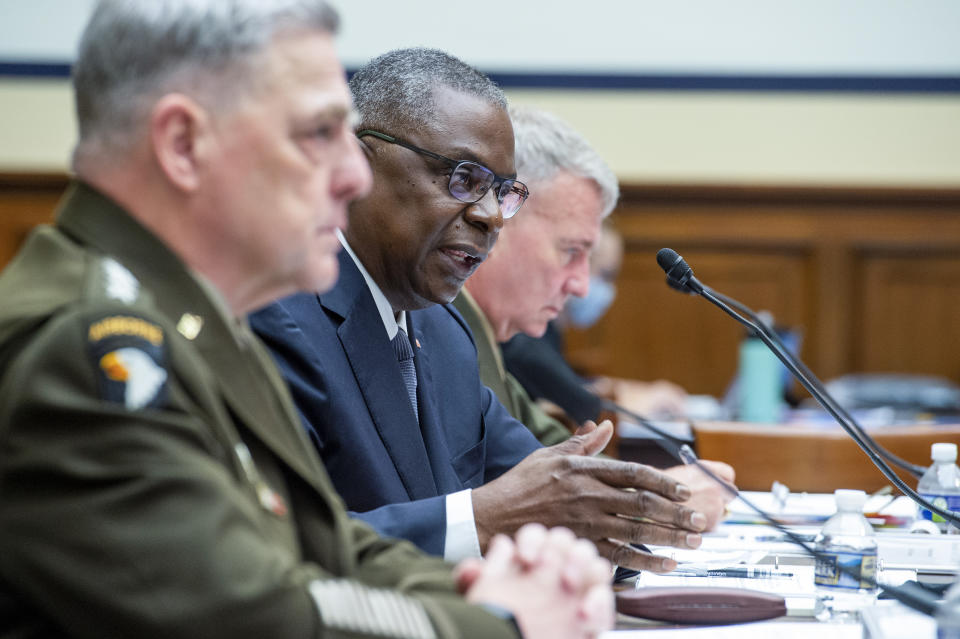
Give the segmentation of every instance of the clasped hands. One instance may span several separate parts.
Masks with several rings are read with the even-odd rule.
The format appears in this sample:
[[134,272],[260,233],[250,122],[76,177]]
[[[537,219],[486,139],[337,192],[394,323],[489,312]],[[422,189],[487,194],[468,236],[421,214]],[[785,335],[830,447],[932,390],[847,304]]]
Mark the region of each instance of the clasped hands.
[[466,559],[458,565],[454,574],[458,587],[469,603],[492,604],[511,610],[525,639],[580,639],[594,637],[614,626],[614,596],[610,585],[611,565],[599,556],[590,541],[575,538],[572,532],[564,528],[547,529],[540,524],[527,524],[517,532],[516,543],[501,533],[492,538],[484,559]]

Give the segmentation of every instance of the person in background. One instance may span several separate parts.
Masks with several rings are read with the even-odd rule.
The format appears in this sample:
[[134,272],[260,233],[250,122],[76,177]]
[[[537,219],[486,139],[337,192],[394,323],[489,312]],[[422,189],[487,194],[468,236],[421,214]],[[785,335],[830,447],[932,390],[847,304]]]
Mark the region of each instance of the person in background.
[[[553,115],[529,108],[512,108],[511,115],[516,141],[517,171],[532,187],[522,215],[506,221],[495,250],[468,280],[454,304],[471,327],[476,341],[482,382],[495,391],[513,415],[524,422],[543,441],[563,440],[569,433],[561,424],[550,421],[504,368],[498,344],[520,333],[539,338],[568,302],[590,296],[593,289],[592,274],[604,268],[615,275],[618,243],[614,240],[608,248],[610,261],[597,259],[602,240],[602,221],[611,213],[618,196],[617,181],[611,169],[581,135]],[[667,469],[665,473],[687,483],[694,491],[687,504],[706,515],[711,526],[719,520],[729,499],[726,491],[697,469],[682,465]],[[554,393],[563,392],[552,369],[538,378]],[[734,469],[720,462],[708,462],[720,476],[733,483]],[[578,383],[576,391],[595,397]],[[567,365],[557,363],[563,372]]]
[[577,423],[596,418],[604,411],[600,398],[607,397],[635,412],[654,419],[681,419],[685,413],[686,393],[682,388],[666,380],[649,382],[604,376],[585,379],[575,372],[564,356],[564,331],[569,326],[581,329],[589,328],[602,318],[616,297],[616,283],[623,257],[623,238],[613,225],[605,221],[601,228],[599,239],[590,256],[590,275],[587,293],[582,296],[570,296],[558,318],[550,322],[541,337],[520,333],[501,344],[505,367],[534,399],[555,405]]
[[3,637],[263,638],[358,637],[589,637],[613,625],[608,563],[569,531],[532,526],[520,529],[516,544],[502,535],[491,540],[486,562],[466,561],[457,570],[401,541],[383,539],[366,525],[349,517],[299,423],[295,408],[276,368],[243,319],[249,310],[297,290],[326,290],[338,277],[336,232],[346,224],[346,204],[370,191],[371,173],[352,132],[352,101],[332,42],[338,15],[320,0],[103,0],[96,5],[82,38],[73,76],[80,135],[73,159],[75,176],[52,227],[36,229],[0,278],[0,605]]
[[515,420],[480,381],[474,339],[456,310],[448,306],[472,272],[489,256],[507,217],[522,216],[528,188],[515,178],[513,130],[502,91],[483,74],[441,50],[403,49],[381,55],[356,72],[349,83],[361,118],[356,130],[375,176],[371,193],[351,204],[340,259],[341,278],[331,292],[292,295],[250,316],[252,325],[269,346],[291,387],[306,427],[348,507],[384,534],[412,540],[425,550],[452,559],[484,553],[495,533],[511,533],[527,522],[565,526],[596,543],[602,555],[631,568],[670,571],[675,561],[638,550],[628,544],[635,542],[691,548],[699,546],[706,516],[679,503],[690,496],[684,483],[643,465],[591,457],[612,437],[612,424],[588,424],[578,436],[544,449],[523,425]]

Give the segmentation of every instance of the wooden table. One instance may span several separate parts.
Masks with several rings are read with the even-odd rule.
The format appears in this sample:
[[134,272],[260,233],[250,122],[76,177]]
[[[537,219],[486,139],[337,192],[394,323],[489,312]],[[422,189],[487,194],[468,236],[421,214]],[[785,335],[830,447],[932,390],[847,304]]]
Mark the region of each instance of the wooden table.
[[[831,492],[838,487],[875,491],[890,483],[844,431],[797,425],[773,425],[726,422],[699,422],[694,427],[697,452],[701,458],[725,461],[736,468],[736,483],[740,489],[768,491],[775,479],[786,485],[794,492]],[[894,426],[868,431],[882,446],[907,461],[925,466],[930,464],[930,445],[936,442],[960,443],[960,424]],[[914,489],[917,480],[901,472],[900,476]]]

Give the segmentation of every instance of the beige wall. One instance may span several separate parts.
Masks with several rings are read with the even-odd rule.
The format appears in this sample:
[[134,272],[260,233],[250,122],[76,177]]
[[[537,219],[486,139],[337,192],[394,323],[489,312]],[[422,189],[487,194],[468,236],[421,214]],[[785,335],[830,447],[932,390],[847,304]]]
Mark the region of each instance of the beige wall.
[[917,186],[960,186],[960,95],[918,95],[683,92],[583,92],[514,91],[509,95],[513,101],[552,110],[575,125],[609,161],[623,181],[632,182],[811,184]]
[[[856,94],[799,93],[509,90],[510,100],[552,110],[571,122],[597,146],[625,182],[651,182],[742,184],[804,184],[960,187],[960,95]],[[65,171],[75,136],[69,81],[0,78],[0,171]]]
[[0,171],[65,171],[68,165],[70,152],[76,139],[76,127],[73,114],[72,95],[68,80],[26,79],[12,79],[0,78]]

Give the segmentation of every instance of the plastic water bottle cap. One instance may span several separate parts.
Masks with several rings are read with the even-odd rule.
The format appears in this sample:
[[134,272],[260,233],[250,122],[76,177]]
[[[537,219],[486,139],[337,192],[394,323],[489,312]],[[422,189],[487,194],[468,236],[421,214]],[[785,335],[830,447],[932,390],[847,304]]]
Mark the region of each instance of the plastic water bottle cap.
[[931,447],[931,457],[933,461],[940,462],[951,462],[956,461],[958,453],[958,448],[956,443],[934,443]]
[[834,493],[838,510],[850,512],[862,512],[867,497],[865,492],[861,490],[845,489],[836,489]]

